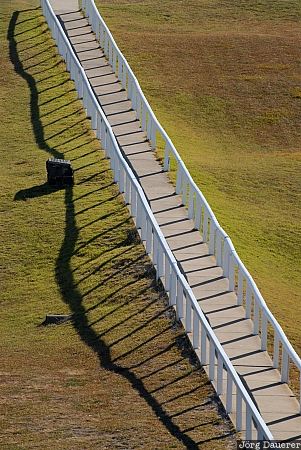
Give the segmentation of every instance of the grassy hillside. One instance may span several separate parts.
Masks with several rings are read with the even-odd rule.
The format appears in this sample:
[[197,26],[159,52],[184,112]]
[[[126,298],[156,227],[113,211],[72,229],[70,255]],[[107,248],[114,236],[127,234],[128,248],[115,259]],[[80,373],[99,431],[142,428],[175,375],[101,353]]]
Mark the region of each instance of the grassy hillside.
[[145,0],[129,2],[125,0],[102,0],[97,2],[100,10],[115,36],[118,44],[130,62],[155,112],[172,139],[194,178],[205,194],[224,229],[229,233],[242,259],[255,279],[268,304],[297,350],[301,352],[301,186],[300,182],[301,164],[301,118],[300,31],[301,11],[300,2],[296,0],[227,1],[219,0],[189,0],[182,2],[171,0]]
[[[1,185],[0,216],[1,232],[1,285],[0,368],[1,418],[0,445],[3,450],[31,449],[56,450],[138,448],[156,449],[187,448],[222,449],[235,447],[233,430],[223,415],[207,377],[197,366],[162,292],[155,282],[152,267],[137,239],[132,222],[113,182],[108,164],[87,120],[46,26],[36,1],[14,0],[1,2],[1,74],[0,175]],[[70,159],[75,170],[75,186],[55,191],[45,183],[45,160],[51,156]],[[62,325],[45,327],[41,325],[47,313],[72,313],[72,320]]]

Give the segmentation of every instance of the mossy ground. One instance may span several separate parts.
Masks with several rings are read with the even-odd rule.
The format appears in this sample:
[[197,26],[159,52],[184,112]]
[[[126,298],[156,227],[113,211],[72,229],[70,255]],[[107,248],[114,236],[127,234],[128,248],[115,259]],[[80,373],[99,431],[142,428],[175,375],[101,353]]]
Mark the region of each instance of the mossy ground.
[[[0,126],[1,154],[1,316],[0,336],[1,450],[34,449],[79,450],[127,448],[167,449],[172,448],[188,448],[222,449],[235,447],[234,434],[230,424],[223,415],[207,377],[196,365],[181,328],[177,324],[162,292],[154,279],[153,269],[138,239],[132,222],[113,181],[108,163],[91,129],[63,63],[57,53],[36,1],[13,0],[1,3],[1,122]],[[75,171],[75,186],[58,190],[52,189],[46,184],[45,160],[51,156],[70,159]],[[57,326],[40,326],[48,313],[72,314],[73,321]]]
[[137,76],[152,107],[173,141],[195,180],[206,196],[222,226],[231,237],[239,254],[256,281],[267,303],[299,354],[301,350],[301,191],[300,187],[301,157],[300,45],[301,39],[300,27],[301,13],[300,3],[295,0],[256,1],[190,0],[183,2],[171,0],[145,0],[129,2],[125,0],[103,0],[96,3]]

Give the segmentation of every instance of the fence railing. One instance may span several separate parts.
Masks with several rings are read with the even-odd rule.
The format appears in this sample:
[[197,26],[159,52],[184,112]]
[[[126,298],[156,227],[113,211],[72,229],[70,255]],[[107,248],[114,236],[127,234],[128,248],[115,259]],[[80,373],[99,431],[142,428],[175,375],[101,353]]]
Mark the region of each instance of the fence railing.
[[253,334],[261,336],[262,350],[267,350],[267,335],[273,343],[273,349],[270,353],[275,368],[280,368],[282,382],[289,382],[290,362],[300,374],[299,401],[301,397],[301,361],[279,324],[267,306],[253,279],[238,255],[231,240],[220,225],[204,196],[195,183],[168,135],[160,124],[145,97],[137,80],[128,63],[118,47],[111,33],[95,5],[94,0],[82,0],[82,8],[116,75],[125,89],[141,124],[141,128],[145,131],[153,149],[155,149],[158,138],[164,142],[164,170],[169,172],[171,158],[176,162],[176,193],[181,195],[183,204],[187,206],[189,219],[193,219],[196,229],[200,231],[204,242],[208,243],[210,253],[216,257],[218,265],[222,267],[225,275],[230,281],[230,290],[236,291],[238,305],[245,305],[246,317],[252,319],[254,324]]
[[[78,97],[82,99],[85,108],[104,150],[109,158],[114,177],[134,219],[147,253],[151,258],[156,269],[157,278],[161,277],[169,297],[170,304],[174,306],[177,316],[182,322],[191,339],[194,348],[199,356],[202,365],[208,366],[209,377],[218,395],[225,395],[225,407],[228,414],[233,411],[235,398],[236,427],[238,431],[244,430],[244,434],[247,439],[253,438],[271,440],[273,437],[241,381],[232,364],[206,319],[190,287],[182,274],[174,257],[159,227],[149,206],[143,191],[134,174],[124,159],[112,130],[92,90],[86,75],[77,58],[48,0],[40,0],[44,15],[54,38],[57,44],[59,53],[63,58],[77,89]],[[225,254],[232,252],[228,259],[228,272],[233,272],[234,263],[233,256],[233,250],[225,245],[225,251],[219,250],[221,261],[227,260]]]

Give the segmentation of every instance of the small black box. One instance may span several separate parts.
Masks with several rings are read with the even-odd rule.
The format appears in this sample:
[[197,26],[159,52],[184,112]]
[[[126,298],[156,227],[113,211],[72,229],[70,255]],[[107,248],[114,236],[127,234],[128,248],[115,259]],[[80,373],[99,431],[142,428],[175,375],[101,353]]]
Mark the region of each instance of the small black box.
[[73,170],[71,166],[71,162],[68,160],[59,159],[55,158],[51,158],[46,161],[47,180],[50,185],[73,185],[74,180],[73,179]]

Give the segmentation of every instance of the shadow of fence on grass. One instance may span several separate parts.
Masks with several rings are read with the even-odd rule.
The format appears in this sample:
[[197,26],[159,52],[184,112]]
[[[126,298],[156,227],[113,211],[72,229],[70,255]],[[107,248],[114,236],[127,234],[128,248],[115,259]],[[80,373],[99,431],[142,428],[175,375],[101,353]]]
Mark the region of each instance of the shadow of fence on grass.
[[[93,204],[86,208],[85,199],[91,195],[97,203],[99,171],[94,163],[78,166],[83,180],[71,187],[65,187],[65,234],[56,263],[55,271],[57,283],[64,301],[71,309],[73,316],[73,324],[81,340],[97,354],[101,367],[126,379],[131,386],[145,401],[171,435],[186,447],[192,449],[197,448],[207,441],[225,439],[232,434],[229,430],[229,424],[221,426],[216,417],[216,412],[224,413],[220,404],[216,399],[204,373],[199,371],[197,376],[191,370],[187,370],[187,360],[195,362],[193,353],[188,350],[187,340],[179,331],[175,332],[176,325],[170,309],[163,300],[163,294],[158,290],[149,261],[141,251],[137,260],[126,259],[126,254],[137,245],[137,235],[130,231],[126,237],[117,234],[114,238],[114,229],[103,230],[96,235],[99,242],[109,242],[107,250],[102,253],[100,264],[97,257],[78,262],[75,267],[71,265],[71,259],[81,251],[85,251],[87,256],[95,240],[95,236],[89,241],[80,243],[80,217],[98,204]],[[18,52],[18,43],[16,37],[22,34],[15,31],[17,23],[21,23],[20,17],[25,11],[15,11],[11,19],[8,34],[10,58],[17,73],[27,82],[30,92],[31,121],[37,145],[50,156],[57,158],[65,158],[63,153],[47,143],[39,105],[39,93],[35,76],[24,69],[23,52]],[[90,263],[94,269],[86,276],[91,277],[110,264],[114,269],[110,278],[99,283],[89,292],[82,292],[81,284],[86,280],[78,277]],[[52,194],[56,190],[43,184],[17,192],[14,200],[25,200]],[[93,183],[93,189],[84,195],[76,196],[77,187],[86,182]],[[107,284],[114,282],[114,277],[124,281],[121,286],[105,295]],[[211,430],[211,438],[196,439],[202,435],[202,429],[209,426]],[[114,220],[115,228],[129,226],[129,217],[122,221]],[[113,210],[116,200],[116,195],[109,194],[106,202],[111,202]],[[93,305],[85,306],[86,298],[93,292]],[[77,145],[76,138],[71,137],[74,145],[70,152],[78,150],[83,145]],[[144,299],[135,308],[130,308],[139,296]],[[214,410],[215,415],[208,417],[208,405]],[[102,186],[102,190],[111,190],[111,183]],[[41,24],[35,28],[37,35],[41,34]],[[125,332],[120,331],[117,339],[113,332],[124,328]],[[83,155],[79,155],[74,158],[79,164]],[[110,309],[101,310],[104,305],[110,305]],[[93,322],[89,318],[92,311],[94,315]],[[147,311],[152,311],[150,315],[142,316]],[[195,392],[200,392],[200,398],[195,396]],[[52,58],[48,58],[52,68]],[[78,211],[82,201],[82,211]],[[162,328],[162,318],[166,326]],[[140,322],[132,320],[139,317]],[[133,345],[129,344],[134,336]],[[32,64],[30,71],[37,64]],[[142,328],[144,333],[139,338]],[[154,303],[157,309],[152,310]],[[124,310],[121,319],[119,314]],[[116,249],[120,250],[116,257]]]

